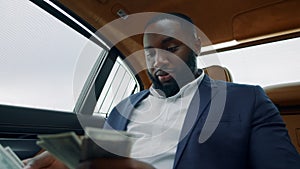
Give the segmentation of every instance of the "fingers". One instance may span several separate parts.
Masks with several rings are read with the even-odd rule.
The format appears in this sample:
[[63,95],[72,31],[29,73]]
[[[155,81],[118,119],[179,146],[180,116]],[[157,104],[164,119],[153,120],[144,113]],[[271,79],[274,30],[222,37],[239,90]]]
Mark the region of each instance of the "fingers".
[[48,152],[44,152],[32,158],[24,160],[23,162],[25,165],[24,169],[37,169],[47,166],[49,159],[50,154]]
[[49,169],[53,168],[53,169],[58,167],[61,168],[65,168],[63,164],[61,163],[56,159],[49,153],[46,151],[32,158],[28,159],[27,159],[23,161],[25,165],[24,169],[36,169],[49,168]]
[[22,161],[25,166],[26,166],[31,159],[31,158],[23,160]]

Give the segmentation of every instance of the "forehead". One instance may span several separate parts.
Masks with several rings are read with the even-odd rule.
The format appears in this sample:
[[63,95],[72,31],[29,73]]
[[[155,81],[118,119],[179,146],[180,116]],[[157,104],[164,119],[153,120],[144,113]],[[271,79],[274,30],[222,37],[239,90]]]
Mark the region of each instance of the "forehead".
[[189,43],[187,42],[187,36],[188,36],[187,32],[178,21],[176,21],[168,19],[163,19],[165,20],[160,20],[149,25],[147,27],[145,31],[144,38],[144,45],[155,41],[156,43],[165,38],[171,37],[175,39],[179,40],[185,43]]

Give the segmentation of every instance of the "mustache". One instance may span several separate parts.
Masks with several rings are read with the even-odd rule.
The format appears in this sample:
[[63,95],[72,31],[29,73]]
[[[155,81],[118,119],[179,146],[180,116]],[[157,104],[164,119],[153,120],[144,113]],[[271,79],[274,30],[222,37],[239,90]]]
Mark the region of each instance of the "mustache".
[[175,69],[165,68],[167,69],[157,68],[159,69],[155,69],[153,74],[156,76],[169,74],[175,71],[173,70]]

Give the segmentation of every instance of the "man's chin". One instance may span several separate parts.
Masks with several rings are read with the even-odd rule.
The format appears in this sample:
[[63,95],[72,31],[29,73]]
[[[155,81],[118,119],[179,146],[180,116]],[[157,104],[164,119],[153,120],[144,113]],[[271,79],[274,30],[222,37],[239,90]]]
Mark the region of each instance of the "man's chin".
[[148,74],[151,80],[152,80],[153,86],[155,89],[159,90],[160,95],[164,95],[165,97],[169,97],[174,95],[178,93],[179,89],[179,87],[176,82],[173,78],[168,81],[163,82],[163,83],[159,81],[159,79],[151,74],[148,70],[147,72]]
[[162,87],[166,87],[166,88],[177,84],[173,84],[175,83],[172,81],[163,81],[165,82],[160,82],[160,84]]
[[154,87],[159,90],[161,91],[159,92],[160,94],[166,96],[164,97],[169,97],[174,95],[177,94],[180,89],[179,88],[177,84],[175,82],[175,84],[171,82],[166,82],[164,83],[159,85],[155,85]]

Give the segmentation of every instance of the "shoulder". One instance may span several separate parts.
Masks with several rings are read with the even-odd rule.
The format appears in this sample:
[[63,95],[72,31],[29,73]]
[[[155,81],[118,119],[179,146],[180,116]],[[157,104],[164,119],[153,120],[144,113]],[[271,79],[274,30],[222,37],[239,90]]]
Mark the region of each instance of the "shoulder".
[[139,102],[147,97],[150,93],[150,91],[148,90],[143,90],[139,92],[131,95],[128,97],[122,100],[118,105],[124,104],[130,102],[130,103],[135,105],[138,101]]
[[222,88],[228,91],[229,92],[249,92],[251,93],[260,92],[264,93],[264,91],[261,86],[257,85],[245,84],[239,83],[229,82],[218,80],[214,80],[207,76],[203,79],[203,84],[207,86],[208,85],[213,88],[213,87]]
[[130,98],[128,99],[134,100],[138,99],[142,97],[148,96],[150,92],[147,88],[146,90],[143,90],[137,93],[133,94],[127,98]]
[[234,83],[227,83],[227,87],[229,95],[231,93],[242,95],[245,97],[252,97],[256,99],[257,101],[257,97],[258,98],[266,100],[269,100],[269,98],[266,94],[264,90],[261,86],[257,85],[242,84]]
[[218,92],[216,93],[222,93],[226,95],[226,98],[228,102],[241,102],[250,104],[253,103],[253,104],[258,101],[265,101],[270,102],[269,98],[266,94],[264,90],[261,86],[257,85],[244,84],[228,82],[210,79],[209,77],[208,81],[206,77],[206,82],[202,83],[207,86],[208,84],[210,89]]
[[149,94],[150,93],[149,90],[145,90],[141,91],[137,93],[133,94],[128,97],[124,99],[114,107],[117,108],[120,110],[127,108],[129,107],[127,106],[134,106],[142,100],[146,98]]
[[149,95],[149,91],[148,90],[144,90],[140,92],[139,92],[128,97],[124,99],[113,108],[108,117],[103,127],[108,129],[111,128],[119,130],[124,130],[132,109],[141,101]]

